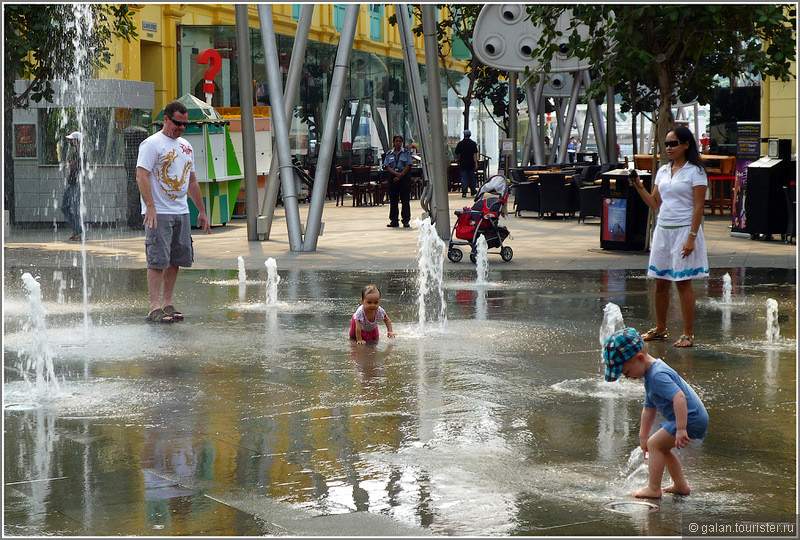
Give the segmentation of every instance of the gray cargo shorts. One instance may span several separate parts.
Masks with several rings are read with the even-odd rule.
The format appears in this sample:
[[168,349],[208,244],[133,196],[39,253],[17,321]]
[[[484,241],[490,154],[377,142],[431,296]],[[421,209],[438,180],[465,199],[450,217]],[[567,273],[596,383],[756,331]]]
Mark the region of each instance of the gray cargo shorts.
[[147,267],[152,269],[163,270],[172,265],[176,266],[191,267],[193,260],[193,248],[192,244],[190,214],[157,214],[156,219],[158,225],[154,228],[146,227],[145,243]]

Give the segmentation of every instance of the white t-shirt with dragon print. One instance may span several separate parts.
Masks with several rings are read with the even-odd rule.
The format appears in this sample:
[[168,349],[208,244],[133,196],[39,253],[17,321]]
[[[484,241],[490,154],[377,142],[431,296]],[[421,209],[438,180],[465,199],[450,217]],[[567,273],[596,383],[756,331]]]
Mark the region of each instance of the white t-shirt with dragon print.
[[[160,131],[145,139],[140,145],[137,163],[137,167],[141,167],[149,171],[150,186],[155,208],[157,214],[184,214],[189,213],[187,198],[190,174],[195,171],[193,148],[187,140],[181,137],[174,139],[167,136]],[[142,213],[146,213],[146,205],[140,196]]]

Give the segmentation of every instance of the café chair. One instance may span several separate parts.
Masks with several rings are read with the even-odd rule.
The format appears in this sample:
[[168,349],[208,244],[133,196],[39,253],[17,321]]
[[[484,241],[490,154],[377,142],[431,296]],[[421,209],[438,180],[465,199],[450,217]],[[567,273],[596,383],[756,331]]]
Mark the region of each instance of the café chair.
[[579,192],[580,196],[580,211],[578,221],[584,220],[588,217],[602,217],[602,206],[601,185],[593,185],[591,186],[585,186],[581,187]]
[[568,181],[564,173],[539,173],[539,179],[540,204],[539,213],[540,217],[544,215],[556,216],[559,214],[574,216],[575,211],[579,209],[579,194],[578,197],[578,208],[575,208],[572,180],[568,186]]
[[538,181],[531,180],[515,183],[513,186],[515,197],[514,203],[515,215],[520,216],[522,211],[528,211],[539,212],[540,204],[540,197]]
[[448,191],[461,191],[461,181],[460,166],[456,163],[451,163],[448,167],[448,185],[449,183]]
[[355,206],[369,205],[373,202],[372,197],[375,187],[371,179],[371,168],[368,166],[355,166],[352,168],[353,182],[353,198]]

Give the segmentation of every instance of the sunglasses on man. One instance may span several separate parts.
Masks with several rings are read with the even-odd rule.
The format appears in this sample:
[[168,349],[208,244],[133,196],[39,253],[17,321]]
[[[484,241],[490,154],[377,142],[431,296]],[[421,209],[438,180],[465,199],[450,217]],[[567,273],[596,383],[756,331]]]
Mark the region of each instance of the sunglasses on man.
[[185,127],[189,125],[191,123],[189,122],[185,122],[174,120],[171,116],[167,116],[167,117],[171,122],[177,126],[181,127]]

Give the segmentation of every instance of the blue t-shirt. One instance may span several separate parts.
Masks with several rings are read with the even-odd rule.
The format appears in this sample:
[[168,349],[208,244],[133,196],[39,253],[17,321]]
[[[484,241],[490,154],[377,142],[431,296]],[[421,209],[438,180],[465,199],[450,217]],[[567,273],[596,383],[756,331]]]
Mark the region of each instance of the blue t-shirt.
[[680,376],[677,372],[661,360],[656,359],[645,374],[644,381],[646,394],[644,403],[644,407],[649,408],[655,407],[669,421],[660,425],[674,436],[676,431],[676,420],[672,398],[681,390],[686,397],[687,405],[687,431],[690,438],[695,439],[704,438],[708,424],[708,417],[705,407],[696,393]]

